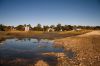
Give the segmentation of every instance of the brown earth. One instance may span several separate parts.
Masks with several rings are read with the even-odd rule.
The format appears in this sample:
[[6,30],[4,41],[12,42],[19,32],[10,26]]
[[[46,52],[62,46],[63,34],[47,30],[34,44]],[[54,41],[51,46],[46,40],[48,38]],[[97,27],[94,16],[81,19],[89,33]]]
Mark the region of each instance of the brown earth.
[[73,50],[76,54],[76,57],[72,60],[69,62],[74,62],[69,65],[74,66],[100,66],[100,31],[93,31],[85,34],[72,37],[67,37],[62,39],[58,39],[54,41],[56,43],[54,44],[61,45],[63,46],[65,50],[69,50],[69,49]]
[[94,31],[84,34],[78,36],[82,37],[94,35],[100,35],[100,31],[99,30],[98,31]]

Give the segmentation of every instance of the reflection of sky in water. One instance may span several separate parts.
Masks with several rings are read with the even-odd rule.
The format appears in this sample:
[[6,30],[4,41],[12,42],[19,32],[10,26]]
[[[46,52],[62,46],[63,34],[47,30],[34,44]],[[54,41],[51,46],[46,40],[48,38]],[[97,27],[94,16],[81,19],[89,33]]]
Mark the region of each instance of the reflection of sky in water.
[[[11,59],[21,58],[32,59],[30,60],[34,61],[38,59],[42,59],[48,61],[50,63],[56,59],[55,57],[51,56],[43,56],[42,53],[51,52],[63,52],[63,48],[58,47],[60,48],[54,46],[53,41],[45,39],[46,40],[42,39],[38,39],[40,40],[34,39],[31,38],[31,39],[26,38],[22,39],[18,39],[14,38],[16,39],[8,39],[3,42],[3,44],[0,44],[0,58],[3,59],[7,59],[5,60],[9,59],[13,58]],[[68,53],[67,54],[68,56]]]
[[19,49],[19,52],[27,50],[26,51],[38,52],[36,51],[40,52],[38,51],[53,51],[58,52],[63,50],[59,48],[60,49],[55,48],[51,45],[53,45],[53,42],[48,41],[48,42],[42,40],[42,41],[37,42],[37,40],[36,39],[32,39],[28,41],[29,40],[22,40],[12,39],[8,39],[4,42],[4,46],[3,44],[0,49],[6,49],[11,50],[11,49],[16,51],[17,50],[18,51]]

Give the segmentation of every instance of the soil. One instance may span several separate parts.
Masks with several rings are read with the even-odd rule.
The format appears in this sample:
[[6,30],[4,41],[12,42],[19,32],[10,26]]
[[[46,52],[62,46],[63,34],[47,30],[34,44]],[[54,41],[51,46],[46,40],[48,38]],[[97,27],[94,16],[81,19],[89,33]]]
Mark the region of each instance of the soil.
[[73,50],[76,54],[75,58],[71,60],[67,61],[71,63],[69,64],[72,66],[100,66],[100,31],[94,31],[84,34],[76,36],[63,38],[64,39],[58,39],[54,41],[56,43],[54,44],[61,45],[63,46],[65,50],[69,50],[69,49]]

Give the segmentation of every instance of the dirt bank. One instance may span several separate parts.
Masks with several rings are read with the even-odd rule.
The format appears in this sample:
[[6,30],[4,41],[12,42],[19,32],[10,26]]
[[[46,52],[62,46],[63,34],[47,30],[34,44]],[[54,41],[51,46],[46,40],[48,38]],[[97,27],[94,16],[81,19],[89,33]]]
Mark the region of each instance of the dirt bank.
[[59,45],[59,44],[63,46],[65,50],[71,49],[72,50],[75,52],[76,52],[76,57],[74,59],[74,63],[76,63],[71,65],[75,66],[73,65],[80,66],[100,66],[100,31],[93,31],[85,34],[72,37],[62,38],[64,39],[59,39],[55,40],[55,44]]

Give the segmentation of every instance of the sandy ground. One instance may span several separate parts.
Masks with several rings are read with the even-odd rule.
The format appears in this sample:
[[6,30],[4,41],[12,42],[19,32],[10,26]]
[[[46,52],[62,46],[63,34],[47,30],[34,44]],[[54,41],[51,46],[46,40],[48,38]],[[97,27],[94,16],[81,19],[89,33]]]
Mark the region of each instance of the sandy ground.
[[77,36],[80,37],[81,37],[94,35],[100,35],[100,31],[93,31],[85,34],[79,35]]
[[62,45],[63,46],[65,50],[71,50],[75,52],[76,53],[76,57],[71,61],[68,62],[70,62],[70,66],[100,66],[100,31],[93,31],[85,34],[72,37],[68,37],[61,39],[59,39],[55,40],[55,44],[60,45]]

